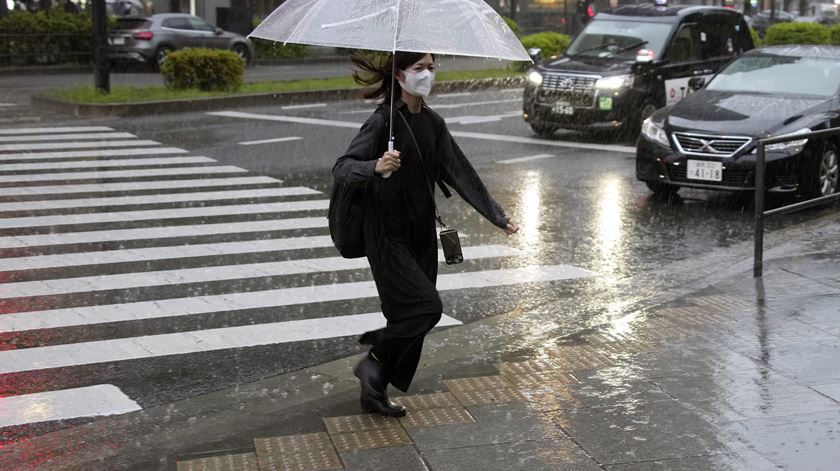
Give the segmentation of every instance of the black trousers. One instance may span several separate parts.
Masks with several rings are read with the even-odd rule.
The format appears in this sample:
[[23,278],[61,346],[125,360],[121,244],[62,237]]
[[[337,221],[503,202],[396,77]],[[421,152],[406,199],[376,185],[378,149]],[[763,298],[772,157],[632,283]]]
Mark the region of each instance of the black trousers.
[[441,320],[442,304],[435,285],[437,273],[437,245],[433,220],[431,226],[414,232],[412,237],[397,237],[376,219],[365,223],[365,242],[367,255],[387,322],[385,328],[365,333],[358,341],[372,346],[371,351],[383,365],[386,377],[393,386],[405,392],[409,388],[419,363],[425,336]]

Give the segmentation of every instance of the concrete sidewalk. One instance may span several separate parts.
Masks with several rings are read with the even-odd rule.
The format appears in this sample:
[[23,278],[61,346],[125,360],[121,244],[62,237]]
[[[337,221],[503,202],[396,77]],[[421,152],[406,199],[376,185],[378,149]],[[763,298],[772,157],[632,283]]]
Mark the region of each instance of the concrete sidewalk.
[[[767,234],[764,278],[752,279],[752,243],[737,244],[708,260],[688,260],[614,284],[605,294],[616,308],[595,314],[596,322],[582,323],[580,313],[590,309],[585,302],[563,302],[526,311],[516,309],[504,315],[432,333],[411,395],[397,398],[410,409],[405,419],[387,419],[358,413],[358,384],[349,371],[357,358],[348,358],[224,391],[56,432],[7,447],[0,459],[0,469],[86,469],[271,470],[275,469],[424,470],[833,470],[840,458],[840,267],[840,217],[833,214]],[[641,283],[656,283],[663,288],[654,298],[639,298],[636,292]]]

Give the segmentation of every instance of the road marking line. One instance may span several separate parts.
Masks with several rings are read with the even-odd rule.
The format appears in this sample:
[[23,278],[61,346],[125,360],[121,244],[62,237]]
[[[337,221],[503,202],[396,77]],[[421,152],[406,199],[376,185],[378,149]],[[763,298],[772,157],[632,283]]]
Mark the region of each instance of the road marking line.
[[0,103],[0,107],[13,107],[17,105],[13,103]]
[[304,201],[235,205],[227,205],[185,208],[176,208],[161,210],[146,210],[43,216],[12,218],[0,218],[0,229],[31,227],[46,227],[62,225],[87,224],[119,222],[129,222],[145,220],[174,219],[197,217],[218,216],[320,210],[328,209],[329,200],[308,200]]
[[[441,109],[448,109],[463,108],[471,106],[517,102],[521,102],[522,98],[517,98],[515,99],[511,99],[475,102],[471,102],[448,104],[435,104],[430,107],[434,110]],[[372,114],[374,110],[367,109],[362,110],[341,111],[337,114],[364,114],[362,113]],[[521,112],[517,112],[517,114],[521,114]]]
[[435,104],[431,109],[451,109],[472,106],[487,105],[508,103],[515,102],[521,102],[523,98],[519,98],[498,100],[472,102],[449,104]]
[[62,420],[86,417],[117,415],[143,409],[117,387],[108,383],[84,387],[44,392],[15,396],[0,397],[0,427],[6,427],[41,422]]
[[[327,257],[323,258],[291,260],[248,264],[176,269],[145,272],[54,279],[0,284],[0,299],[38,296],[61,295],[111,290],[233,280],[351,270],[367,270],[369,266],[366,258],[348,259],[340,257]],[[464,259],[473,260],[522,255],[519,251],[509,247],[497,245],[464,247]],[[332,242],[326,236],[326,246],[331,246]],[[439,250],[438,259],[443,261],[443,253]],[[277,247],[268,247],[267,251],[282,249]]]
[[286,187],[278,188],[182,193],[137,195],[138,196],[45,200],[4,203],[0,202],[0,211],[29,211],[55,209],[136,205],[146,205],[196,201],[207,201],[296,196],[321,194],[318,191],[303,187]]
[[254,145],[272,143],[291,141],[300,140],[303,138],[299,137],[286,137],[284,138],[280,138],[261,140],[240,142],[239,145]]
[[[558,147],[628,153],[635,154],[635,148],[628,146],[608,145],[562,142],[515,136],[458,131],[451,131],[452,136],[484,140],[531,144],[543,146]],[[228,111],[207,113],[211,115],[238,118],[300,123],[359,129],[363,123],[358,123],[309,118],[302,118],[294,117]]]
[[[292,342],[359,335],[365,332],[385,327],[386,321],[381,313],[360,314],[221,328],[137,337],[95,341],[35,348],[4,351],[0,352],[0,374],[4,374],[64,367],[204,352],[235,348],[243,348]],[[443,315],[437,327],[460,325],[459,320]]]
[[65,159],[105,157],[115,157],[139,155],[150,155],[173,154],[189,153],[189,151],[183,149],[171,147],[159,147],[157,148],[134,148],[103,150],[96,150],[56,152],[19,153],[11,154],[0,154],[0,161],[21,160]]
[[133,134],[124,132],[108,132],[106,133],[82,133],[60,134],[55,134],[12,136],[0,136],[0,142],[27,142],[50,141],[68,141],[88,139],[124,139],[138,137]]
[[230,111],[224,111],[220,112],[208,112],[207,114],[213,116],[273,121],[297,123],[302,124],[310,124],[359,129],[362,124],[360,123],[301,117],[261,114]]
[[146,240],[200,236],[210,234],[235,234],[317,228],[324,228],[328,226],[327,218],[321,216],[317,217],[222,223],[139,228],[131,229],[117,229],[101,231],[67,232],[0,237],[0,249],[31,247],[120,241],[139,240]]
[[0,183],[19,182],[54,181],[83,180],[91,180],[133,177],[147,177],[158,176],[227,173],[243,173],[248,171],[239,167],[231,166],[191,166],[189,167],[181,167],[157,169],[129,170],[108,170],[88,172],[70,172],[54,173],[32,174],[0,175]]
[[[170,246],[114,250],[53,254],[36,256],[14,257],[4,258],[2,266],[2,271],[27,270],[109,264],[200,257],[215,257],[228,255],[332,247],[333,243],[329,236],[300,237],[269,239]],[[0,284],[0,293],[3,293],[5,284]]]
[[99,132],[114,131],[113,128],[101,126],[93,126],[89,127],[53,127],[31,128],[18,128],[0,129],[0,135],[10,135],[33,134],[61,133],[74,132]]
[[450,98],[455,97],[470,96],[474,94],[471,92],[459,92],[457,93],[451,93],[435,94],[431,96],[432,99],[439,98]]
[[107,148],[118,147],[160,146],[161,143],[151,140],[146,140],[134,139],[136,140],[112,141],[88,142],[41,143],[21,144],[4,144],[0,145],[0,151],[17,151],[36,150],[59,149]]
[[291,105],[281,106],[281,109],[286,110],[291,110],[311,108],[315,108],[326,107],[328,103],[314,103],[316,104],[311,104]]
[[554,154],[539,154],[537,155],[530,156],[498,161],[496,163],[505,164],[511,164],[529,161],[536,160],[552,158],[558,157]]
[[459,137],[516,143],[531,144],[545,146],[592,150],[599,150],[613,152],[628,153],[635,154],[636,150],[635,147],[614,145],[591,144],[585,143],[575,143],[514,136],[484,133],[480,133],[460,131],[451,131],[451,135]]
[[[251,309],[271,308],[378,297],[374,281],[365,281],[235,293],[136,302],[13,313],[0,315],[0,332],[20,331],[174,317]],[[557,281],[595,276],[593,272],[567,265],[539,266],[439,275],[437,287],[439,291],[494,287],[526,283]],[[28,352],[36,348],[0,352],[0,373],[19,371],[33,368],[29,365],[23,370],[14,370],[14,361],[7,361],[8,356],[14,358],[14,352]],[[14,371],[3,371],[11,367]]]
[[120,192],[141,190],[179,189],[224,186],[235,186],[261,184],[279,184],[283,181],[268,177],[251,177],[210,178],[204,179],[174,180],[90,184],[43,186],[24,186],[0,188],[0,196],[18,196],[22,195],[33,196],[40,196],[56,194],[111,192]]
[[514,111],[502,114],[485,116],[472,116],[450,117],[445,118],[446,123],[460,124],[465,125],[500,121],[504,118],[515,117],[521,116],[521,111]]
[[126,167],[141,166],[164,165],[178,164],[207,163],[216,162],[216,160],[205,156],[190,156],[185,157],[145,158],[110,160],[90,160],[66,162],[45,162],[14,164],[0,164],[0,172],[42,170],[90,168]]

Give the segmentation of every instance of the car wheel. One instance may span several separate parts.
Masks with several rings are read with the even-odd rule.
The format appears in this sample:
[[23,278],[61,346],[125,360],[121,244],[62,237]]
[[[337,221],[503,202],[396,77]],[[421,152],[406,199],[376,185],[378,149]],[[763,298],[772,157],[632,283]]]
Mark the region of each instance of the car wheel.
[[838,167],[838,152],[835,144],[827,143],[824,148],[820,159],[813,165],[805,187],[805,192],[808,197],[817,197],[824,196],[836,193],[840,190],[837,185],[840,183],[840,167]]
[[168,54],[174,50],[170,47],[166,46],[163,46],[158,48],[155,54],[154,59],[154,65],[159,69],[165,61]]
[[548,138],[552,136],[556,131],[559,127],[547,125],[540,123],[529,122],[532,129],[539,137]]
[[242,58],[247,66],[250,62],[250,54],[249,50],[247,46],[243,44],[236,44],[232,46],[232,51],[237,54],[241,58]]
[[658,195],[672,195],[677,193],[681,189],[677,186],[669,185],[664,183],[653,181],[645,181],[646,184],[650,191]]

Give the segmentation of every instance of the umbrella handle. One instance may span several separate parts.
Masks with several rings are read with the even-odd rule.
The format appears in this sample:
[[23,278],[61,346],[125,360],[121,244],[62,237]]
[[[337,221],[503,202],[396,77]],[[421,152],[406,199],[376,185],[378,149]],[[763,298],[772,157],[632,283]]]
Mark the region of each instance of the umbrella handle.
[[[394,142],[391,138],[388,142],[388,151],[390,152],[394,150]],[[391,171],[382,174],[382,178],[386,179],[390,177],[392,173]]]

